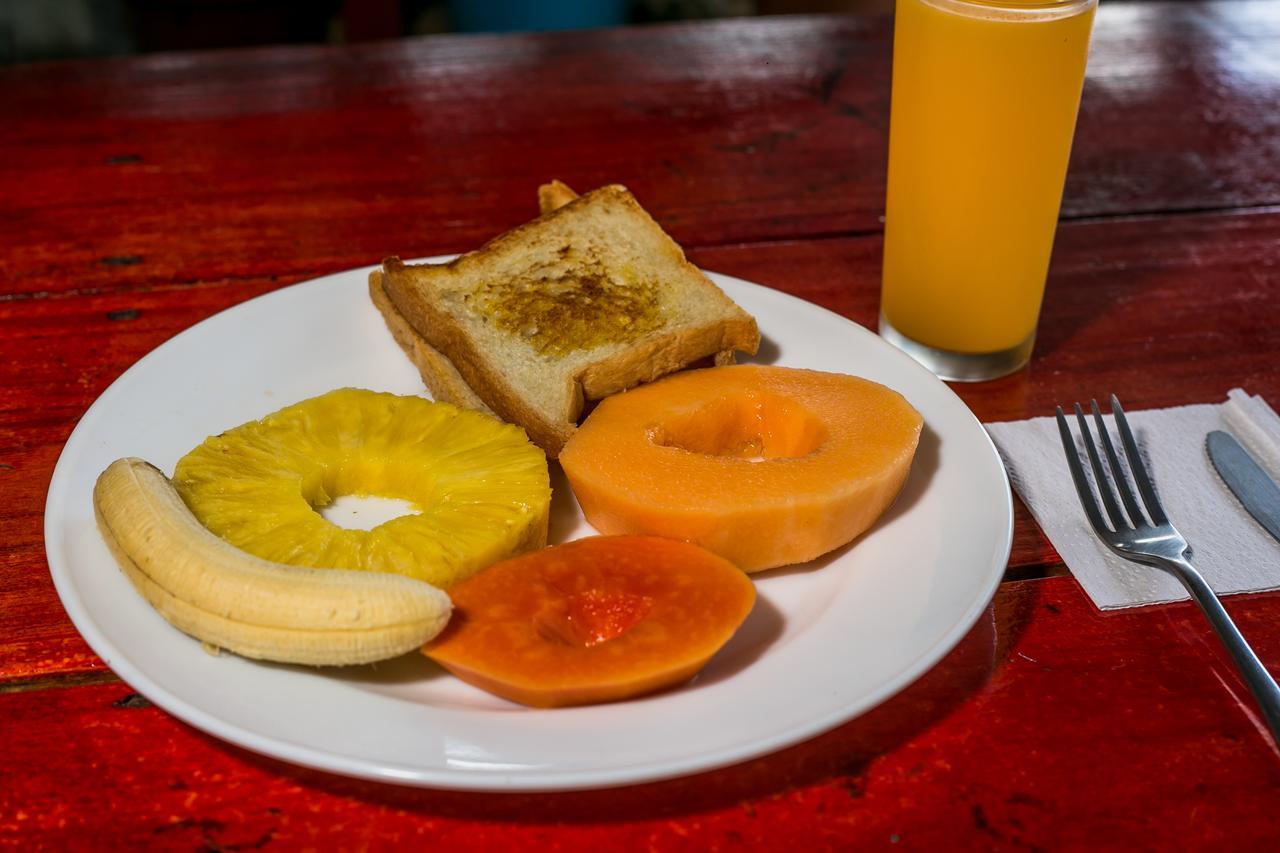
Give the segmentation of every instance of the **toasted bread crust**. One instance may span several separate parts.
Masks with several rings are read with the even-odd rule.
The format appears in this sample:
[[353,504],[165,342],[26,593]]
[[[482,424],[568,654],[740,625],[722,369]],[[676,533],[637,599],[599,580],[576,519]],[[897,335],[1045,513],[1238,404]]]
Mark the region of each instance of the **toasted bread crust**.
[[715,356],[716,364],[733,364],[736,342],[759,338],[754,322],[749,319],[735,318],[721,323],[683,329],[668,337],[648,341],[593,364],[579,375],[585,398],[596,400],[687,367],[690,363],[711,355]]
[[564,183],[558,180],[553,180],[538,187],[538,195],[540,214],[546,214],[565,205],[579,197],[577,193]]
[[[531,439],[554,458],[575,429],[586,399],[598,399],[680,369],[700,359],[715,356],[717,363],[731,362],[734,349],[754,354],[760,341],[756,323],[686,259],[682,250],[651,218],[624,187],[613,185],[593,191],[485,243],[481,248],[445,264],[408,266],[395,257],[384,260],[381,284],[392,305],[429,350],[443,357],[471,390],[499,416],[524,427]],[[619,238],[643,244],[645,273],[654,277],[667,310],[659,326],[627,343],[617,339],[592,360],[584,355],[592,349],[578,349],[568,358],[548,356],[512,332],[503,332],[446,302],[446,297],[465,302],[473,291],[511,267],[519,268],[523,258],[546,257],[547,247],[568,239],[575,225],[606,214],[626,224]],[[614,271],[617,256],[596,237],[589,253],[593,263]],[[477,337],[502,338],[492,345],[517,354],[518,365],[506,364]],[[411,345],[401,344],[416,362]],[[522,381],[513,381],[514,373],[524,372]]]
[[[455,325],[447,313],[440,311],[415,288],[397,289],[398,273],[407,268],[397,258],[384,260],[384,287],[394,306],[431,347],[443,353],[475,395],[488,404],[489,408],[502,419],[523,427],[531,440],[554,459],[576,427],[576,423],[566,424],[547,420],[534,408],[528,405],[519,391],[506,382],[501,374],[487,368],[483,363],[486,356],[463,331]],[[575,416],[581,412],[583,401],[581,389],[570,377],[565,380],[569,393],[576,399]]]
[[[605,186],[581,196],[577,196],[566,203],[547,212],[538,218],[524,223],[490,239],[475,250],[461,255],[451,261],[436,267],[462,273],[485,263],[488,257],[513,247],[517,248],[537,241],[530,236],[548,228],[562,218],[571,216],[588,204],[595,203],[614,203],[625,207],[633,214],[645,220],[647,224],[661,231],[660,227],[638,203],[624,185],[614,184]],[[702,275],[700,271],[686,260],[684,253],[676,243],[668,237],[663,249],[665,257]],[[400,263],[400,270],[412,269]],[[384,262],[384,271],[390,273]],[[388,287],[389,294],[397,301]]]
[[[434,399],[491,414],[495,413],[468,385],[451,361],[419,335],[393,304],[384,289],[382,270],[374,270],[369,274],[369,289],[371,300],[382,316],[394,339],[415,366]],[[544,214],[563,206],[580,196],[571,188],[557,179],[540,186],[537,191],[540,213]]]
[[426,386],[435,400],[449,403],[494,415],[492,410],[470,387],[447,357],[431,346],[416,332],[390,301],[383,287],[383,275],[379,269],[369,273],[369,289],[371,300],[382,315],[385,323],[397,343],[417,368]]
[[[382,316],[394,339],[417,369],[433,399],[496,415],[492,408],[474,392],[452,362],[417,333],[391,302],[382,285],[382,271],[376,270],[369,274],[369,288],[371,300]],[[600,391],[589,371],[583,378],[584,403],[601,399],[614,391]],[[714,353],[711,361],[716,367],[736,364],[736,352],[731,348]],[[631,369],[632,374],[653,373],[655,377],[670,371],[656,371],[649,369],[638,371]],[[674,369],[703,366],[707,358],[691,364],[683,364]],[[638,382],[651,381],[645,377]]]

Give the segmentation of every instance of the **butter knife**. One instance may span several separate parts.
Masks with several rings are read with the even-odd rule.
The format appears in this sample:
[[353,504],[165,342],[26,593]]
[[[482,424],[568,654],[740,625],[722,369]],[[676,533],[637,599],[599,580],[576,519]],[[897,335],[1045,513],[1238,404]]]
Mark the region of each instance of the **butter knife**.
[[1249,513],[1276,539],[1280,541],[1280,488],[1239,443],[1234,437],[1224,431],[1211,431],[1206,438],[1206,445],[1210,459],[1221,478]]

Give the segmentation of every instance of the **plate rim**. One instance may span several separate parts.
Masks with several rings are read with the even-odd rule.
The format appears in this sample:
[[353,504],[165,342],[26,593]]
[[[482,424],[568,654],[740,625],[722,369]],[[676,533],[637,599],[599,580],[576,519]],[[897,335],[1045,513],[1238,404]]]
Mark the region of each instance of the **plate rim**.
[[[614,769],[503,772],[430,769],[378,760],[364,760],[267,735],[223,719],[178,696],[130,660],[97,623],[75,587],[61,541],[55,510],[65,504],[71,478],[69,452],[87,440],[83,431],[96,410],[106,408],[145,364],[160,358],[184,336],[194,335],[214,318],[298,293],[297,288],[349,277],[365,279],[376,264],[308,278],[223,308],[167,338],[130,365],[103,390],[83,413],[59,453],[45,498],[43,530],[46,556],[55,589],[74,626],[95,654],[125,683],[177,719],[220,740],[278,760],[324,772],[384,783],[474,792],[543,792],[597,789],[647,783],[724,768],[793,746],[864,714],[898,694],[932,668],[969,633],[996,593],[1011,554],[1014,528],[1011,486],[996,446],[978,418],[951,387],[870,330],[840,314],[794,294],[731,275],[703,270],[720,288],[725,281],[822,312],[856,333],[883,343],[884,352],[960,405],[968,422],[982,436],[988,456],[999,473],[1002,510],[993,561],[1000,569],[990,569],[967,609],[934,642],[858,702],[838,707],[746,747],[724,748],[711,754],[695,752],[632,772]],[[413,263],[445,263],[456,254],[417,259]]]

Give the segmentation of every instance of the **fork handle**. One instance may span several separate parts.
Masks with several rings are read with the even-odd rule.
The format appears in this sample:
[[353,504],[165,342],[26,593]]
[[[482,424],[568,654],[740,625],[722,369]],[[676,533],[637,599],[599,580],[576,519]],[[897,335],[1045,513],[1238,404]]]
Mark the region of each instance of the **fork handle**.
[[1227,650],[1257,701],[1274,740],[1280,745],[1280,688],[1257,657],[1224,608],[1216,594],[1198,571],[1184,557],[1169,560],[1175,574],[1198,604]]

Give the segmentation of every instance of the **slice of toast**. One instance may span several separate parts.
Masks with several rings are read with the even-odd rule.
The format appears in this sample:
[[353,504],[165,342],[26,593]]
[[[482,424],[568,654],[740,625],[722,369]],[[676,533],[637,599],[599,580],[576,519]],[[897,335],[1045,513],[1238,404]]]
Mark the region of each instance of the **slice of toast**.
[[[369,291],[372,302],[381,314],[394,339],[417,368],[422,379],[434,399],[490,414],[494,414],[487,404],[470,388],[449,359],[433,347],[409,325],[388,297],[383,286],[381,269],[369,274]],[[578,194],[560,180],[553,180],[540,186],[537,191],[540,213],[546,214],[577,198]],[[733,360],[733,351],[716,356],[718,365],[726,354],[730,364]]]
[[[501,417],[524,427],[532,440],[554,457],[574,430],[586,400],[595,400],[674,371],[711,355],[721,364],[734,349],[754,353],[760,341],[756,323],[686,259],[680,249],[622,186],[610,186],[585,194],[445,265],[406,265],[393,257],[384,262],[380,283],[394,308],[426,345],[444,356],[464,385]],[[437,365],[432,378],[448,395],[458,393]]]

